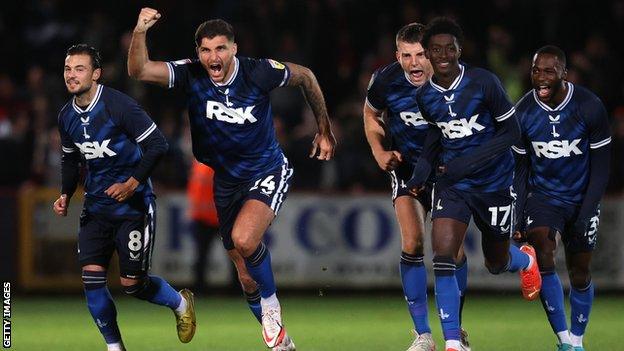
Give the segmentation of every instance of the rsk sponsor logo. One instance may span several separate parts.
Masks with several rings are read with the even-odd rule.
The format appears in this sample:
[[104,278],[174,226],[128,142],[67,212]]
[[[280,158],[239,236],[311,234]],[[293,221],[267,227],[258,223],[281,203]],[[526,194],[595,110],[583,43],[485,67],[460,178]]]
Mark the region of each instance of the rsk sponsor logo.
[[437,122],[438,127],[440,128],[444,136],[449,139],[455,139],[470,136],[474,134],[473,130],[480,131],[484,129],[485,127],[477,122],[479,114],[476,114],[468,119],[464,118],[453,120],[446,122]]
[[399,114],[401,119],[403,120],[404,124],[408,126],[411,125],[415,127],[423,125],[427,125],[427,121],[423,118],[421,112],[414,112],[404,111]]
[[108,146],[111,140],[106,138],[100,145],[99,141],[79,143],[74,143],[80,150],[82,154],[84,154],[86,159],[88,160],[96,158],[112,157],[118,155],[113,151]]
[[537,141],[531,142],[537,157],[545,157],[551,159],[555,159],[563,157],[570,157],[572,154],[577,155],[581,155],[582,151],[578,147],[579,142],[580,144],[581,139],[576,139],[571,141],[567,140],[553,140],[549,142],[543,142]]
[[257,121],[257,120],[251,112],[255,106],[251,106],[235,108],[230,108],[226,106],[219,102],[213,101],[207,101],[206,110],[206,116],[210,119],[214,119],[228,123],[235,124],[245,124],[248,120],[251,124]]

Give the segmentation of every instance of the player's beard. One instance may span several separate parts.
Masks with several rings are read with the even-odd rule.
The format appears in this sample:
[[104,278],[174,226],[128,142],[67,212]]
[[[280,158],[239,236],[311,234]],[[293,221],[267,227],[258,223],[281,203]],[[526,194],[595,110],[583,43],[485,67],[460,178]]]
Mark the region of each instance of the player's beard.
[[82,87],[78,90],[74,92],[71,92],[70,90],[70,95],[71,93],[74,97],[78,97],[77,98],[86,93],[91,89],[91,85],[87,86],[80,86]]

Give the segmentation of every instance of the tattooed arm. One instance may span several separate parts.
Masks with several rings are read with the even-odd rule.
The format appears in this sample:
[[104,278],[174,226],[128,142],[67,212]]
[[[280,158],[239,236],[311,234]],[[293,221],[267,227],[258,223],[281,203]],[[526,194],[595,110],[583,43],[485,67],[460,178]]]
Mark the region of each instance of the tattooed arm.
[[290,78],[288,82],[288,86],[298,86],[302,88],[305,97],[315,116],[319,130],[314,139],[310,157],[314,157],[318,153],[317,159],[322,160],[329,160],[333,157],[336,144],[336,140],[331,129],[331,125],[326,106],[322,91],[314,74],[309,68],[292,63],[286,62],[285,65],[290,69]]

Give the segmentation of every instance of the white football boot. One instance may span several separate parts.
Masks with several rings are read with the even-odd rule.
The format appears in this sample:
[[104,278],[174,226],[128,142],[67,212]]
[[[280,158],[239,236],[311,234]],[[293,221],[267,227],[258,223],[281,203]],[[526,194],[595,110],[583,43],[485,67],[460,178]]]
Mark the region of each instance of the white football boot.
[[284,338],[280,344],[273,348],[272,347],[272,351],[296,351],[296,347],[294,343],[287,333],[284,337]]
[[267,307],[263,306],[262,317],[262,333],[263,339],[268,348],[273,348],[281,344],[284,339],[286,335],[286,329],[283,327],[281,319],[281,309],[279,306],[275,307]]
[[420,334],[415,331],[412,332],[415,334],[415,339],[407,350],[408,351],[435,351],[435,343],[430,333]]

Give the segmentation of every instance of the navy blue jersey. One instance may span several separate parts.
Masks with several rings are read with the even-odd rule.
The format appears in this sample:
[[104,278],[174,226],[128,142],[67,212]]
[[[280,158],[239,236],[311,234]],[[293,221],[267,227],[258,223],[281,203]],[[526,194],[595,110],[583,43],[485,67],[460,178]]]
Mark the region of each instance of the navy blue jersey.
[[406,162],[415,163],[423,149],[423,145],[428,125],[427,121],[423,119],[415,99],[415,94],[418,87],[411,82],[398,62],[395,62],[377,70],[372,76],[367,93],[366,103],[372,109],[378,112],[385,110],[386,114],[384,120],[389,130],[393,148],[399,151]]
[[153,196],[150,179],[138,186],[133,197],[121,203],[105,194],[104,191],[113,184],[127,181],[132,175],[142,156],[142,152],[138,143],[148,137],[157,127],[144,110],[130,97],[116,90],[102,85],[98,85],[96,94],[92,102],[84,110],[75,104],[75,97],[63,107],[59,114],[58,123],[62,144],[62,151],[66,153],[80,152],[86,161],[87,172],[85,183],[85,208],[91,213],[103,213],[114,216],[135,217],[146,213],[146,200]]
[[[416,96],[419,107],[423,117],[432,124],[438,127],[442,133],[441,145],[442,145],[441,163],[446,164],[451,160],[470,152],[475,148],[488,141],[493,137],[496,131],[496,123],[501,122],[514,115],[514,108],[497,77],[487,70],[460,65],[460,74],[447,90],[430,80],[419,89]],[[506,189],[512,185],[514,160],[510,150],[491,160],[481,168],[454,184],[456,189],[473,191],[490,192]]]
[[566,97],[558,106],[552,108],[540,101],[533,89],[518,102],[516,109],[522,132],[522,138],[512,149],[519,154],[528,154],[530,159],[529,190],[546,195],[555,204],[581,205],[589,181],[590,163],[590,149],[596,149],[609,144],[611,140],[608,117],[604,106],[598,97],[583,87],[566,82],[568,90]]
[[246,182],[279,166],[284,159],[281,149],[276,139],[269,95],[270,91],[287,83],[290,74],[289,70],[284,64],[268,59],[255,59],[243,57],[234,57],[232,64],[233,73],[229,80],[221,84],[213,82],[208,73],[198,60],[184,60],[168,62],[170,77],[169,86],[183,89],[187,96],[192,139],[193,153],[197,160],[213,168],[217,178],[231,182]]

